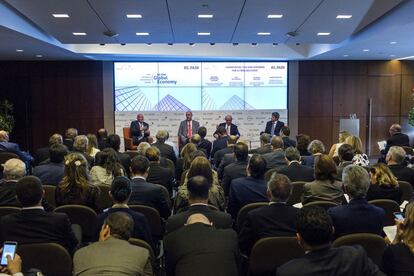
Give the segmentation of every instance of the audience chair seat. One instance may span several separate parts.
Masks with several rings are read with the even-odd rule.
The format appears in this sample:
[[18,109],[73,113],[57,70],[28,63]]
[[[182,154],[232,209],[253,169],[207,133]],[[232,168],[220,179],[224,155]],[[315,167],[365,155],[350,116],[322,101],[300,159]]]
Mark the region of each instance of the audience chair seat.
[[406,200],[406,201],[410,201],[411,198],[412,200],[413,194],[413,188],[409,182],[403,181],[398,181],[399,185],[400,188],[402,193],[401,192],[401,196],[400,203],[401,203]]
[[21,212],[21,208],[12,206],[0,206],[0,218],[7,215]]
[[129,208],[134,211],[141,213],[147,218],[151,231],[152,235],[156,240],[160,240],[163,238],[164,230],[164,224],[162,220],[158,211],[154,208],[149,206],[143,205],[129,205]]
[[112,200],[109,195],[109,191],[111,190],[111,187],[107,185],[98,185],[99,188],[101,192],[99,196],[98,204],[99,208],[100,208],[103,210],[111,207],[113,204]]
[[255,203],[247,204],[240,209],[238,213],[237,218],[236,224],[238,231],[240,231],[243,225],[245,220],[248,213],[253,210],[262,207],[267,206],[270,204],[267,202],[257,202]]
[[384,209],[386,217],[384,224],[384,226],[390,226],[395,225],[394,214],[392,213],[396,212],[400,212],[400,208],[398,203],[392,200],[386,199],[375,199],[377,200],[373,200],[369,201],[369,203],[381,208]]

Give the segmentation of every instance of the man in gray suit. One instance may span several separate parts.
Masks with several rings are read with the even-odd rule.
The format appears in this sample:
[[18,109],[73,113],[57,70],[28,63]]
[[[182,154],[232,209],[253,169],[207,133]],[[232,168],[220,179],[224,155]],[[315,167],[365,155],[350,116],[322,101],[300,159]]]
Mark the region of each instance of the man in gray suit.
[[182,121],[180,124],[178,132],[178,136],[180,140],[180,145],[181,147],[187,143],[189,139],[190,138],[195,134],[197,133],[198,129],[200,125],[198,121],[191,120],[193,115],[191,111],[187,111],[186,114],[186,120]]
[[267,164],[267,168],[268,170],[274,168],[282,168],[287,166],[287,163],[285,157],[285,153],[283,149],[284,144],[281,136],[273,136],[271,140],[272,151],[268,153],[263,154],[263,158],[266,160]]
[[132,219],[127,213],[121,212],[116,212],[109,215],[105,220],[100,232],[99,241],[88,246],[84,247],[76,252],[73,259],[74,271],[74,275],[88,276],[89,275],[142,275],[149,276],[153,274],[148,250],[140,247],[129,244],[129,239],[134,227],[134,223]]

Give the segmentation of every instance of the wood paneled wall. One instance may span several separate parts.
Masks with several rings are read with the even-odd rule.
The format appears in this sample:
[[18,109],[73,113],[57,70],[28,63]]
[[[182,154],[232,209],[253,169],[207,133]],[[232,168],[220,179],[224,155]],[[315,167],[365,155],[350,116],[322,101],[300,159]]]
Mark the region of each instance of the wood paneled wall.
[[404,132],[414,137],[414,129],[407,124],[407,117],[409,110],[414,106],[411,89],[414,85],[414,62],[410,61],[304,61],[299,63],[299,112],[298,116],[299,132],[308,134],[314,139],[321,139],[328,149],[332,144],[337,142],[339,129],[339,118],[348,118],[350,114],[355,113],[360,120],[360,136],[365,146],[367,142],[369,105],[368,101],[372,98],[372,140],[371,144],[372,154],[379,154],[376,141],[387,139],[389,126],[393,123],[401,123]]

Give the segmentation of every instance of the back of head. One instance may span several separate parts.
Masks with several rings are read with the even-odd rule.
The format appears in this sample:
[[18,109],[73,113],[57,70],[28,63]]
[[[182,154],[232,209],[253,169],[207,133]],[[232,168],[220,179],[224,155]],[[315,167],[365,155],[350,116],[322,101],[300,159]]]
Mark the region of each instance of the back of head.
[[399,185],[397,178],[394,175],[387,165],[383,163],[378,163],[373,165],[370,169],[371,175],[372,175],[371,180],[371,184],[375,185],[393,187],[398,187]]
[[368,172],[364,168],[360,166],[354,165],[350,165],[345,167],[343,171],[342,178],[343,184],[346,190],[350,197],[356,199],[365,198],[370,185],[370,180]]
[[401,132],[402,130],[401,126],[398,124],[395,124],[391,125],[391,126],[389,130],[392,135],[396,134]]
[[102,128],[98,130],[97,135],[98,140],[104,139],[108,137],[108,133],[106,129]]
[[138,156],[139,155],[145,156],[147,149],[151,147],[151,145],[147,142],[141,142],[137,147]]
[[25,176],[26,174],[26,168],[25,163],[21,160],[16,158],[12,158],[7,161],[2,165],[3,167],[3,173],[4,179],[9,180],[17,180]]
[[288,177],[282,174],[274,174],[276,175],[272,176],[268,183],[268,189],[270,192],[272,197],[272,201],[277,202],[286,202],[291,194],[292,190],[292,185]]
[[290,135],[290,131],[289,127],[285,126],[283,128],[282,126],[281,132],[282,132],[284,136],[289,136]]
[[288,161],[300,161],[300,156],[301,158],[299,151],[294,147],[288,147],[285,151],[285,156]]
[[160,159],[160,152],[158,148],[154,147],[149,147],[146,152],[146,156],[150,162],[158,162]]
[[248,147],[245,143],[239,142],[234,146],[234,153],[237,160],[238,161],[247,161],[248,155]]
[[213,180],[211,165],[207,158],[199,156],[198,155],[191,163],[187,176],[189,178],[196,176],[204,176],[211,184]]
[[190,138],[190,142],[196,144],[197,146],[198,142],[199,144],[201,140],[201,136],[199,134],[195,134]]
[[63,139],[61,135],[56,133],[52,135],[49,139],[49,144],[50,146],[56,144],[61,144],[63,143]]
[[356,154],[362,154],[362,142],[360,138],[359,137],[350,135],[346,138],[344,143],[347,144],[351,145],[353,149]]
[[344,143],[346,139],[350,136],[352,135],[349,132],[345,131],[340,131],[339,134],[339,143]]
[[297,148],[298,150],[307,151],[308,147],[310,143],[310,136],[305,134],[300,134],[296,136],[297,144]]
[[266,171],[267,163],[265,159],[260,155],[258,154],[254,154],[250,159],[248,163],[248,170],[250,174],[251,177],[258,179],[263,179]]
[[64,159],[65,155],[69,154],[67,149],[64,145],[60,144],[52,144],[49,148],[50,160],[51,162],[56,163],[62,163]]
[[128,240],[133,232],[134,228],[134,222],[130,215],[127,213],[121,211],[117,212],[111,213],[105,220],[103,224],[109,226],[111,236],[117,238],[117,239]]
[[88,138],[84,135],[80,135],[76,136],[73,144],[73,148],[78,151],[82,152],[86,152],[88,147]]
[[402,164],[405,160],[406,153],[404,149],[402,147],[396,146],[391,146],[387,154],[387,160],[391,158],[392,160],[398,164]]
[[141,175],[145,174],[148,170],[149,166],[149,161],[147,157],[140,155],[136,155],[131,161],[131,172],[135,175]]
[[226,128],[223,126],[219,126],[217,129],[217,133],[222,136],[223,136],[227,135]]
[[3,130],[0,130],[0,142],[8,142],[9,140],[8,132]]
[[69,139],[74,140],[74,139],[78,134],[78,130],[75,128],[68,128],[65,133],[65,138]]
[[27,176],[20,179],[19,180],[16,185],[16,195],[19,201],[23,207],[30,207],[38,205],[41,202],[43,194],[43,190],[41,182],[39,178],[32,176]]
[[211,184],[204,176],[198,176],[200,175],[189,178],[187,184],[187,189],[189,194],[189,198],[193,200],[206,200],[208,199],[209,191]]
[[318,140],[315,140],[311,141],[308,147],[308,151],[312,154],[321,153],[325,153],[325,148],[322,142]]
[[98,143],[96,135],[94,134],[89,133],[88,135],[87,133],[88,143],[89,148],[95,147],[93,148],[98,148]]
[[119,151],[120,147],[120,139],[119,135],[115,134],[110,134],[108,137],[107,142],[109,147],[113,148],[115,151]]
[[283,149],[284,145],[283,139],[279,136],[273,136],[271,140],[271,145],[273,149]]
[[87,161],[81,153],[73,152],[66,155],[64,163],[65,165],[64,176],[62,182],[59,184],[58,188],[64,191],[76,190],[80,190],[86,193],[86,188],[89,184],[88,169],[88,165]]
[[159,130],[156,135],[157,142],[162,143],[166,143],[164,142],[168,139],[168,135],[169,136],[167,131],[163,130]]
[[200,157],[205,157],[206,159],[206,155],[203,151],[199,150],[197,150],[195,151],[191,153],[190,154],[191,163],[196,157],[202,156]]
[[329,244],[331,240],[333,233],[333,224],[331,218],[325,210],[319,207],[310,206],[308,207],[303,207],[299,212],[297,219],[297,232],[306,243],[311,246],[319,246]]
[[201,126],[200,128],[199,126],[198,132],[197,132],[203,140],[207,134],[207,129],[205,127]]
[[355,154],[354,150],[352,146],[348,144],[343,144],[339,147],[338,151],[338,155],[340,159],[340,160],[345,161],[352,161],[353,158]]
[[227,145],[235,145],[237,143],[238,137],[234,135],[230,135],[227,140]]
[[123,170],[118,156],[115,150],[111,148],[106,148],[101,151],[97,153],[96,160],[96,165],[98,165],[106,169],[107,173],[116,176],[122,175],[122,170]]
[[124,176],[116,176],[112,182],[111,189],[111,194],[114,202],[117,203],[123,203],[127,201],[128,201],[129,197],[131,194],[131,184],[130,179]]
[[315,179],[320,180],[329,180],[332,182],[336,179],[337,169],[334,161],[330,156],[323,154],[322,155],[316,156],[315,159],[314,171],[315,175]]
[[271,136],[267,133],[262,133],[260,136],[260,141],[262,145],[265,145],[270,143]]

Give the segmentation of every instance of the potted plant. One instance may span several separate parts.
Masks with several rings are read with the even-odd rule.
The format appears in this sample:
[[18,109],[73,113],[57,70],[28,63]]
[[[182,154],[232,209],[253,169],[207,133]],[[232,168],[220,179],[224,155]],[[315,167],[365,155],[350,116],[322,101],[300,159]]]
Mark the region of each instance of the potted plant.
[[7,100],[3,100],[1,101],[0,102],[0,130],[4,130],[10,133],[12,131],[14,123],[13,110],[13,104],[12,104]]

